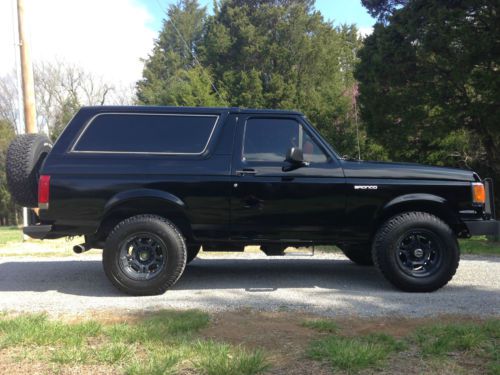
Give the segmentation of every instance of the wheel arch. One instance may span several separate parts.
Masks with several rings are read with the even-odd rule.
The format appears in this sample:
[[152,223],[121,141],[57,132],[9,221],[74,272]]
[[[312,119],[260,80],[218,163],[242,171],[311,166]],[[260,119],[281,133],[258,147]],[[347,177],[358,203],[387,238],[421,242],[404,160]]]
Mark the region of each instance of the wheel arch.
[[431,194],[425,194],[408,194],[396,197],[384,205],[378,212],[374,220],[371,232],[372,236],[383,223],[390,218],[401,213],[413,211],[426,212],[439,218],[452,228],[452,229],[458,236],[464,228],[463,222],[461,222],[457,213],[453,212],[445,198]]
[[138,189],[120,192],[109,199],[104,208],[104,212],[95,236],[97,242],[104,241],[111,230],[120,222],[130,217],[143,214],[157,215],[165,218],[169,220],[178,227],[184,237],[191,238],[192,234],[190,222],[188,218],[185,201],[170,193],[154,189]]

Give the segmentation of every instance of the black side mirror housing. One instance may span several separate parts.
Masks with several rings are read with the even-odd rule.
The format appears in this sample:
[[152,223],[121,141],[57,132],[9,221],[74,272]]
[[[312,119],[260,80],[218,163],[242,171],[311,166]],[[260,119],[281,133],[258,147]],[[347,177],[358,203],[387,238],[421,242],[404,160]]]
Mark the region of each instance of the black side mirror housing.
[[303,153],[302,149],[294,147],[291,147],[288,151],[286,155],[285,162],[288,164],[284,166],[283,165],[282,170],[285,172],[291,171],[308,165],[310,164],[304,161]]

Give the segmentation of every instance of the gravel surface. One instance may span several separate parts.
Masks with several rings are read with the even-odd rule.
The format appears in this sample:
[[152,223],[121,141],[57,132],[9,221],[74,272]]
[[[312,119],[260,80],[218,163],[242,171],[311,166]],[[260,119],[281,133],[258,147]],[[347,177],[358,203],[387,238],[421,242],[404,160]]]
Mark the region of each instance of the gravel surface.
[[115,310],[134,311],[168,308],[184,309],[197,308],[209,311],[217,311],[250,308],[260,310],[298,310],[303,312],[328,316],[358,315],[366,317],[392,315],[412,317],[446,314],[500,316],[500,257],[463,256],[457,274],[448,286],[436,292],[428,294],[414,294],[397,291],[383,279],[373,267],[359,267],[337,254],[322,254],[311,257],[268,257],[258,254],[245,254],[214,256],[204,255],[192,262],[176,285],[164,295],[151,297],[132,297],[121,294],[108,282],[103,272],[100,256],[90,255],[53,258],[19,257],[0,258],[0,311],[45,311],[51,314],[86,314],[95,311]]

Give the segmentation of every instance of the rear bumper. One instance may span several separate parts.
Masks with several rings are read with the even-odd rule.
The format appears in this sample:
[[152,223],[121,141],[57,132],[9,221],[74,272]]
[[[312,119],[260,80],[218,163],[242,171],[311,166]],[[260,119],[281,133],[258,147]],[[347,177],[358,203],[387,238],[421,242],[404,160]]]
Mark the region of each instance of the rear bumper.
[[471,236],[483,235],[494,236],[500,236],[500,221],[494,220],[479,220],[475,221],[465,221],[465,225],[466,225]]
[[28,236],[35,239],[45,239],[52,230],[53,225],[33,225],[29,226],[23,227],[23,233]]

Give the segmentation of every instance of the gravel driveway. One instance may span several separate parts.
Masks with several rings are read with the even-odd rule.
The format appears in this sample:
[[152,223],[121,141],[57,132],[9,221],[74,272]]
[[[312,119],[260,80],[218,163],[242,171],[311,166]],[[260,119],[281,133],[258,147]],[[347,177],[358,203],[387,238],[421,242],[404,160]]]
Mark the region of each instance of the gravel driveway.
[[179,282],[164,295],[151,297],[132,297],[121,294],[115,290],[105,277],[102,269],[100,256],[90,255],[53,258],[18,257],[0,258],[0,311],[46,311],[52,314],[67,313],[88,313],[93,311],[118,309],[127,311],[150,310],[165,308],[198,308],[211,311],[251,308],[261,310],[299,310],[304,312],[332,316],[356,315],[363,316],[395,315],[409,317],[449,314],[500,315],[500,257],[463,256],[457,274],[448,286],[432,294],[411,294],[397,291],[382,278],[374,268],[356,266],[339,254],[322,254],[311,257],[267,257],[257,253],[221,256],[207,256],[197,259],[189,265]]

